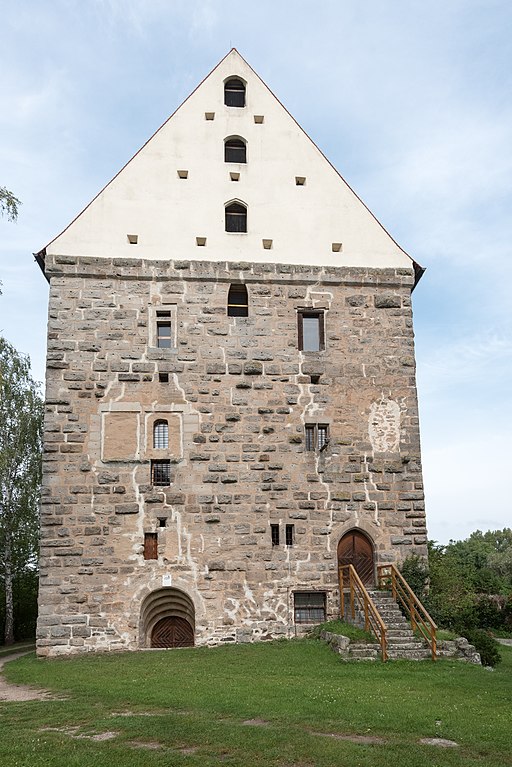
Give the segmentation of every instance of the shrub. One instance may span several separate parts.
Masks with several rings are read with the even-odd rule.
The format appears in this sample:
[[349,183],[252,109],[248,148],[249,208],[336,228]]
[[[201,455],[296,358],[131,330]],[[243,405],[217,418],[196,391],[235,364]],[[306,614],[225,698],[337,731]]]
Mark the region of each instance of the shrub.
[[480,655],[483,666],[495,667],[501,660],[501,656],[499,650],[499,644],[492,636],[482,629],[470,629],[462,632],[466,637],[470,643],[474,645],[476,650]]
[[403,576],[406,580],[411,588],[419,599],[423,599],[425,594],[429,576],[429,570],[427,561],[414,553],[406,558],[400,566],[400,570]]

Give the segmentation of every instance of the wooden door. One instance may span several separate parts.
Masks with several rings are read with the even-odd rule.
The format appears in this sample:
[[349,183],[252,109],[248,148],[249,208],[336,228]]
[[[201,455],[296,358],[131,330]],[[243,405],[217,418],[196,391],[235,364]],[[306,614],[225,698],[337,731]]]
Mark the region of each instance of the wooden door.
[[354,530],[346,534],[340,541],[338,547],[338,563],[340,567],[344,565],[352,564],[364,585],[371,586],[375,584],[374,573],[373,548],[371,542],[364,534]]
[[173,616],[163,618],[156,623],[152,631],[151,638],[151,647],[156,648],[167,648],[190,647],[194,647],[194,633],[192,628],[188,621],[181,617]]

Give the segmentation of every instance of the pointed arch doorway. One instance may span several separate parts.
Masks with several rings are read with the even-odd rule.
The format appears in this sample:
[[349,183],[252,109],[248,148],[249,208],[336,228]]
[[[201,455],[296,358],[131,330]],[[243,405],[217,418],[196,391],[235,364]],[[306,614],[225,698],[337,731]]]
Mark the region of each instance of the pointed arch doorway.
[[375,586],[374,563],[374,548],[372,543],[368,536],[358,530],[349,530],[340,540],[338,546],[338,567],[350,564],[352,564],[365,586]]

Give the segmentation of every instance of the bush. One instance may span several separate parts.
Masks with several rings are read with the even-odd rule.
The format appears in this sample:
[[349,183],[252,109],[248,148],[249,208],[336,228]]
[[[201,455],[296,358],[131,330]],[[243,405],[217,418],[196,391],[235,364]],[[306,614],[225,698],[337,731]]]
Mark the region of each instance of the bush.
[[462,632],[469,642],[475,646],[476,651],[480,654],[482,665],[493,667],[497,665],[501,660],[501,656],[499,650],[499,644],[492,636],[482,629],[470,629]]
[[411,588],[421,601],[425,595],[429,577],[429,570],[427,561],[414,553],[406,558],[400,566],[400,570],[403,576],[406,580]]

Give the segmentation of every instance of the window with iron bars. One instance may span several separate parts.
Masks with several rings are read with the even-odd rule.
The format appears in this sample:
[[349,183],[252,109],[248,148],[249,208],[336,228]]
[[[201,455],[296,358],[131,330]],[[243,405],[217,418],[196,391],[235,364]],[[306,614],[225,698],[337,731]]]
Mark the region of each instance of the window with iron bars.
[[161,460],[151,460],[151,484],[155,486],[167,486],[171,484],[171,467],[170,460],[166,459]]
[[168,422],[163,419],[159,419],[154,423],[153,432],[153,448],[158,449],[167,449],[169,444],[168,426]]
[[295,623],[321,623],[326,621],[326,596],[325,592],[296,592],[294,595],[294,609]]
[[305,424],[305,447],[306,451],[320,451],[327,447],[329,440],[329,432],[327,424]]

